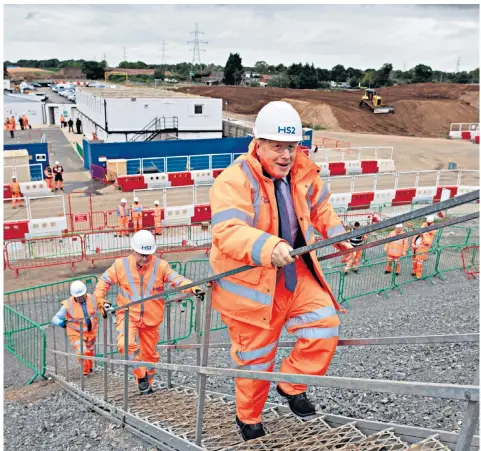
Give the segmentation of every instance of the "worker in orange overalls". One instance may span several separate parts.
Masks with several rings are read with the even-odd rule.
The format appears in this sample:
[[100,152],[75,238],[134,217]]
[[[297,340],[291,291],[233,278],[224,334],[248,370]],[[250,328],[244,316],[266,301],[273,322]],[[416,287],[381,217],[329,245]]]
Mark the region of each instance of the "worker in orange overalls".
[[55,163],[53,169],[53,173],[55,177],[55,187],[54,191],[57,191],[57,189],[61,189],[63,192],[63,172],[64,172],[63,168],[58,161],[55,161]]
[[14,116],[13,116],[9,119],[7,118],[5,125],[6,131],[7,129],[10,133],[10,137],[13,138],[15,137],[14,134],[16,127]]
[[[428,259],[430,249],[434,241],[436,235],[436,231],[432,230],[413,237],[411,245],[412,250],[413,254],[413,262],[412,275],[419,279],[422,277],[423,267],[424,262]],[[434,216],[431,215],[426,218],[426,222],[422,223],[422,228],[427,227],[433,225],[434,221]]]
[[[345,229],[329,202],[330,192],[319,176],[319,168],[297,147],[302,138],[302,125],[300,116],[289,103],[276,101],[268,104],[261,109],[256,119],[253,138],[247,154],[241,156],[217,177],[210,191],[212,215],[212,244],[210,259],[212,273],[217,274],[246,265],[254,265],[253,269],[220,280],[213,285],[213,307],[220,312],[223,321],[228,327],[231,343],[231,356],[234,367],[245,370],[272,371],[279,337],[283,327],[297,338],[296,345],[282,363],[279,372],[316,375],[325,375],[337,347],[340,321],[336,312],[341,310],[324,276],[315,252],[294,259],[290,255],[291,249],[315,243],[315,229],[326,239],[344,233]],[[268,395],[270,381],[236,378],[236,423],[245,441],[265,435],[261,414]],[[277,392],[288,401],[291,411],[300,418],[307,419],[316,415],[316,409],[306,395],[306,385],[294,383],[277,383]],[[349,243],[343,242],[336,245],[339,250],[352,249]]]
[[[352,266],[353,273],[358,273],[358,268],[360,260],[362,256],[362,250],[358,250],[353,253],[353,258],[347,258],[347,264],[345,268],[344,272],[347,276]],[[366,238],[366,235],[360,235],[350,239],[350,244],[355,248],[361,246],[364,242]],[[360,223],[356,221],[353,228],[355,230],[359,229]]]
[[[401,257],[406,255],[408,248],[408,239],[404,238],[399,240],[390,242],[385,244],[384,247],[387,257],[387,261],[385,270],[385,274],[391,273],[393,262],[395,263],[395,271],[398,276],[400,273],[400,262],[399,260]],[[389,238],[401,234],[403,231],[403,224],[397,224],[394,231],[391,232],[388,236]]]
[[64,125],[65,121],[65,118],[62,113],[60,117],[61,128],[62,128],[66,125]]
[[114,234],[114,237],[121,237],[124,235],[129,237],[129,229],[130,209],[127,205],[127,201],[125,198],[121,198],[120,204],[117,208],[116,213],[119,218],[118,224],[119,228],[118,233]]
[[52,169],[48,163],[44,171],[45,182],[46,181],[48,187],[52,192],[53,190],[53,174]]
[[[25,129],[26,131],[29,126],[28,118],[27,117],[25,113],[23,113],[21,117],[23,122],[24,129]],[[31,129],[31,126],[30,127]]]
[[[112,266],[104,272],[97,284],[94,294],[97,304],[104,316],[112,307],[110,303],[106,298],[107,293],[112,285],[118,285],[117,306],[124,306],[134,301],[157,294],[160,298],[131,306],[129,311],[128,348],[127,357],[124,348],[124,309],[116,311],[117,346],[120,353],[129,360],[157,363],[159,358],[156,347],[160,337],[159,328],[164,316],[164,302],[162,295],[164,284],[168,284],[174,288],[193,283],[171,269],[167,262],[153,255],[156,250],[155,238],[152,233],[146,230],[142,230],[134,234],[131,243],[133,254],[128,257],[116,259]],[[134,366],[133,371],[141,394],[152,394],[152,383],[156,368],[148,366]],[[188,289],[189,293],[198,294],[201,290],[198,286]]]
[[134,232],[136,232],[143,228],[142,216],[143,212],[143,207],[139,202],[139,198],[135,196],[134,200],[134,204],[132,204],[131,209],[131,217],[133,224]]
[[19,207],[23,207],[22,198],[21,188],[19,182],[18,184],[16,176],[12,176],[12,181],[10,184],[10,186],[12,194],[12,208],[15,209],[17,205],[17,202]]
[[154,217],[155,235],[162,235],[162,227],[161,223],[162,209],[160,208],[160,204],[158,200],[155,200],[154,203],[155,207],[154,208]]
[[[98,328],[98,319],[96,315],[98,311],[97,307],[91,296],[87,292],[86,286],[81,280],[73,281],[70,287],[71,297],[61,303],[62,306],[52,320],[52,324],[66,329],[67,335],[77,355],[81,355],[80,352],[81,343],[80,338],[80,324],[77,320],[83,319],[82,325],[83,343],[83,355],[90,356],[94,356],[94,349]],[[82,360],[78,359],[85,375],[89,374],[93,368],[93,360]]]

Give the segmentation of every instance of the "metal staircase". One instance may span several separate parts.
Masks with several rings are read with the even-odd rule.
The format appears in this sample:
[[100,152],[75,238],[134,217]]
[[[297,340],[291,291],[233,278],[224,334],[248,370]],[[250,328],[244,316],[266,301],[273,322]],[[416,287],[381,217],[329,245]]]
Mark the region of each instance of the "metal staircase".
[[129,139],[129,142],[150,141],[154,140],[158,136],[164,133],[172,134],[178,137],[178,117],[156,117],[150,122],[141,130],[134,135],[133,137]]

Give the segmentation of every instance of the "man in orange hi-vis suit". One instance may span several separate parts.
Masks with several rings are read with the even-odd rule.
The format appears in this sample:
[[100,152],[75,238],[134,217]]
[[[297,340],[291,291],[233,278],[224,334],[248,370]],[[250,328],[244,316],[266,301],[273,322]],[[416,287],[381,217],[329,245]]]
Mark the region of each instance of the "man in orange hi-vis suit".
[[[315,229],[326,239],[346,232],[329,201],[330,192],[319,176],[320,169],[297,147],[302,138],[302,124],[298,112],[287,102],[271,102],[261,109],[255,122],[254,137],[247,154],[240,157],[217,177],[210,191],[212,215],[212,246],[210,256],[211,272],[217,274],[245,265],[255,265],[253,269],[221,279],[213,285],[213,304],[227,326],[232,345],[231,356],[234,368],[272,372],[279,337],[283,326],[298,339],[289,356],[283,360],[280,371],[286,373],[325,375],[337,346],[340,321],[336,312],[341,310],[324,277],[315,252],[294,259],[289,255],[292,249],[316,242]],[[268,395],[270,385],[269,381],[236,378],[236,423],[245,441],[265,435],[261,414]],[[311,418],[317,411],[306,395],[306,384],[278,383],[277,390],[282,397],[286,398],[293,413],[304,419]],[[350,243],[342,242],[335,246],[342,250],[351,248]]]
[[[117,305],[123,306],[143,298],[159,294],[159,298],[131,306],[129,313],[128,344],[127,360],[157,363],[159,358],[156,348],[160,337],[159,328],[164,316],[164,302],[162,295],[165,283],[174,288],[193,283],[179,274],[171,268],[167,262],[153,255],[156,249],[155,238],[150,231],[142,230],[134,234],[130,243],[134,253],[128,257],[116,259],[112,266],[104,272],[97,284],[94,294],[97,304],[103,315],[111,308],[111,304],[106,298],[107,293],[112,285],[118,285]],[[136,378],[139,390],[143,394],[152,394],[152,384],[155,373],[155,367],[134,366],[133,372]],[[117,344],[119,352],[125,356],[124,343],[124,312],[121,308],[116,313]],[[187,290],[195,294],[202,290],[198,287],[194,287]]]
[[[419,279],[422,277],[423,267],[424,262],[428,259],[430,249],[434,241],[436,235],[436,231],[432,230],[413,237],[411,245],[413,253],[413,260],[412,275]],[[427,227],[433,225],[434,221],[434,216],[431,215],[426,218],[426,222],[422,223],[422,228]]]
[[17,180],[16,176],[12,176],[12,181],[10,184],[10,186],[12,194],[12,208],[15,209],[18,202],[18,206],[21,207],[23,206],[22,200],[22,196],[20,184],[17,181]]
[[124,198],[122,198],[118,207],[117,206],[116,214],[118,217],[118,223],[119,227],[118,234],[114,234],[114,237],[121,237],[124,235],[129,237],[129,230],[128,225],[130,217],[130,209],[127,205],[127,200]]
[[[98,319],[96,315],[98,311],[97,307],[90,294],[87,294],[87,287],[81,280],[75,280],[70,287],[71,297],[61,303],[61,307],[52,320],[52,324],[66,329],[67,335],[77,355],[80,355],[81,344],[80,337],[80,324],[77,320],[83,319],[82,329],[83,343],[83,354],[87,356],[94,356],[94,350],[98,327]],[[93,360],[79,360],[82,368],[85,375],[89,374],[93,368]]]
[[[396,274],[400,275],[400,262],[399,260],[401,257],[406,255],[408,248],[408,239],[404,238],[399,240],[390,242],[385,244],[384,247],[387,257],[387,261],[385,271],[386,274],[391,273],[393,261],[395,265],[395,270]],[[394,231],[393,230],[387,237],[393,237],[402,233],[403,231],[403,224],[397,224]]]
[[154,202],[155,207],[154,208],[154,218],[155,234],[158,235],[162,235],[162,223],[161,225],[162,210],[160,206],[160,202],[156,199]]

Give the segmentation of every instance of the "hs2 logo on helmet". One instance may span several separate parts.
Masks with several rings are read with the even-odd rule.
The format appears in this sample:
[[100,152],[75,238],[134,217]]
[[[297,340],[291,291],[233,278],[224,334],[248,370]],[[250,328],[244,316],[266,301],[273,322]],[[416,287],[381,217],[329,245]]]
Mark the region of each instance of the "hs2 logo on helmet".
[[278,133],[293,134],[295,134],[296,133],[294,125],[293,127],[282,127],[278,126]]
[[144,250],[151,250],[152,248],[152,246],[148,245],[150,246],[146,246],[142,245],[141,248]]

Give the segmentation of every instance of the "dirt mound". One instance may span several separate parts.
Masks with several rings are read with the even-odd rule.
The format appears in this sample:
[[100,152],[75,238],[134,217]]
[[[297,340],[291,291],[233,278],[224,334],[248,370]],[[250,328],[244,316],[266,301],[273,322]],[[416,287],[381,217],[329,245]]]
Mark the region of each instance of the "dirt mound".
[[451,122],[479,122],[479,87],[470,85],[442,84],[414,84],[378,89],[379,94],[383,97],[384,104],[395,106],[395,114],[376,115],[369,111],[359,108],[360,99],[362,95],[361,91],[336,92],[313,90],[298,90],[278,88],[258,88],[223,86],[208,87],[203,86],[182,87],[179,91],[194,94],[221,98],[227,101],[227,111],[238,114],[255,115],[269,101],[286,99],[298,109],[304,121],[315,124],[330,131],[346,130],[352,132],[385,134],[411,136],[434,137],[447,136]]
[[290,103],[297,110],[301,117],[303,124],[316,124],[322,129],[334,131],[343,131],[338,122],[329,105],[325,103],[312,105],[310,102],[297,100],[290,98],[284,98],[280,100]]

